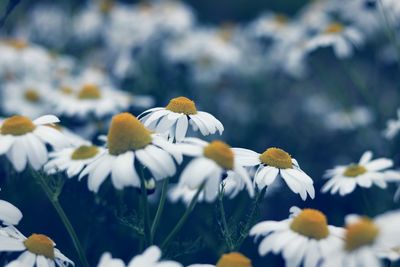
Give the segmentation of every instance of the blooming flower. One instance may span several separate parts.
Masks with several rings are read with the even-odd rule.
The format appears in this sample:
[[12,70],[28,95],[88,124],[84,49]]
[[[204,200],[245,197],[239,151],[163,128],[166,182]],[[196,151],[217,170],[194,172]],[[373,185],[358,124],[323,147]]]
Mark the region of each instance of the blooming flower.
[[357,185],[366,188],[370,188],[374,184],[382,188],[386,188],[385,174],[382,171],[393,166],[393,161],[386,158],[379,158],[372,161],[372,152],[368,151],[361,156],[360,161],[356,164],[342,165],[326,171],[325,176],[329,179],[322,188],[322,192],[325,193],[329,191],[333,194],[338,192],[342,196],[346,195],[354,191]]
[[33,234],[27,238],[14,227],[8,226],[8,232],[9,236],[0,235],[0,252],[21,252],[20,256],[15,260],[11,261],[7,266],[23,266],[25,267],[56,266],[64,267],[75,264],[72,261],[62,254],[59,250],[55,248],[55,243],[50,238],[45,235],[39,234]]
[[175,175],[176,169],[173,158],[179,163],[182,161],[182,156],[175,146],[157,134],[153,134],[135,117],[129,113],[121,113],[113,117],[107,138],[107,147],[96,160],[90,163],[81,173],[79,177],[81,178],[88,175],[88,186],[91,191],[97,192],[100,186],[110,174],[113,185],[118,189],[128,186],[140,187],[140,179],[135,167],[135,159],[137,159],[143,166],[147,168],[156,180]]
[[398,109],[397,112],[397,119],[391,119],[387,121],[387,126],[383,134],[388,139],[392,139],[397,135],[400,130],[400,109]]
[[[261,236],[265,236],[259,246],[259,254],[263,256],[270,252],[276,253],[282,253],[287,265],[295,267],[300,266],[303,262],[303,266],[314,267],[334,250],[342,244],[341,240],[343,229],[328,225],[326,217],[322,212],[312,209],[300,209],[293,206],[290,210],[291,214],[289,218],[282,221],[266,221],[256,224],[250,231],[250,235],[257,237]],[[346,265],[336,265],[339,266],[348,266]]]
[[392,260],[397,260],[399,256],[398,248],[400,243],[398,238],[400,229],[398,226],[400,221],[400,214],[397,210],[380,215],[374,219],[352,215],[346,216],[346,226],[344,236],[344,243],[340,246],[338,250],[334,251],[327,257],[326,262],[322,265],[323,267],[344,266],[371,267],[375,267],[384,266],[379,258],[384,258]]
[[307,199],[307,194],[313,199],[315,195],[315,190],[313,186],[313,180],[305,173],[301,170],[296,160],[283,150],[278,148],[269,148],[260,154],[250,150],[241,148],[232,148],[241,165],[250,167],[251,166],[255,166],[258,168],[253,181],[256,183],[257,187],[261,189],[272,184],[278,176],[282,178],[293,192],[300,195],[303,200]]
[[187,266],[190,267],[252,267],[252,265],[251,260],[242,254],[237,252],[232,252],[227,254],[223,254],[219,260],[216,265],[206,264],[194,264]]
[[205,136],[216,133],[218,131],[221,135],[224,129],[224,128],[221,122],[212,115],[206,112],[198,111],[194,102],[186,97],[178,97],[170,100],[169,104],[164,108],[160,107],[147,110],[140,115],[139,116],[144,125],[150,129],[160,133],[166,133],[172,139],[176,139],[178,142],[183,140],[187,133],[189,124],[195,131],[200,130],[201,134]]
[[59,122],[58,118],[52,115],[43,116],[33,121],[26,117],[18,115],[5,119],[0,126],[0,155],[6,154],[7,157],[14,167],[16,171],[21,172],[25,169],[28,162],[31,167],[36,170],[40,169],[47,161],[48,157],[48,151],[46,147],[46,144],[56,147],[66,146],[68,144],[61,132],[49,126],[51,124]]
[[204,199],[209,202],[214,201],[218,194],[221,183],[224,176],[230,176],[237,181],[244,184],[245,186],[240,185],[240,188],[246,188],[250,196],[254,196],[254,189],[250,178],[246,171],[235,158],[232,150],[227,144],[221,141],[214,141],[210,143],[194,138],[186,138],[183,144],[178,145],[180,148],[183,154],[195,157],[186,167],[182,172],[180,178],[180,185],[187,186],[193,190],[198,190],[204,183]]

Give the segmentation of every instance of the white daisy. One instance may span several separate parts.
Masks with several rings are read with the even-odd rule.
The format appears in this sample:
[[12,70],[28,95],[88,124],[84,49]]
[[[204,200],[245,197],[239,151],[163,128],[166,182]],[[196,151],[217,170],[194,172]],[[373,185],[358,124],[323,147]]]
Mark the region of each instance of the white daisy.
[[383,133],[386,138],[388,139],[392,139],[397,135],[400,130],[400,109],[398,109],[397,112],[397,118],[395,119],[391,119],[387,121],[387,126]]
[[269,148],[260,154],[250,150],[241,148],[232,148],[241,165],[251,167],[249,166],[254,166],[258,167],[254,179],[254,181],[259,189],[269,186],[273,183],[277,177],[281,177],[293,192],[300,195],[304,201],[307,197],[307,193],[311,198],[315,198],[315,190],[313,184],[313,180],[305,173],[301,170],[296,160],[283,150],[278,148]]
[[19,223],[23,216],[20,210],[12,204],[7,201],[3,200],[0,200],[0,222],[1,222],[6,225],[16,225]]
[[325,193],[329,191],[333,194],[339,193],[342,196],[346,195],[354,191],[357,185],[361,187],[368,188],[375,184],[381,188],[386,188],[385,176],[383,171],[393,166],[393,161],[386,158],[379,158],[371,161],[373,155],[371,151],[366,151],[361,157],[360,161],[355,164],[344,165],[338,166],[333,169],[327,170],[324,176],[329,179],[322,188],[322,192]]
[[[291,214],[289,218],[282,221],[266,221],[258,223],[251,229],[250,234],[256,238],[260,236],[264,237],[259,246],[259,254],[263,256],[272,251],[274,254],[281,253],[286,262],[286,266],[296,267],[301,265],[309,267],[315,267],[327,256],[338,247],[340,247],[343,241],[341,239],[344,229],[328,225],[326,216],[318,210],[310,209],[300,209],[293,206],[290,210]],[[347,266],[345,265],[336,265],[339,266]]]
[[128,265],[125,265],[123,261],[119,259],[113,259],[109,253],[104,253],[97,267],[155,267],[184,267],[180,263],[173,261],[161,261],[161,250],[156,246],[151,246],[145,250],[142,254],[136,256],[130,261]]
[[[254,190],[251,179],[246,171],[235,158],[232,150],[228,145],[221,141],[214,141],[210,143],[194,138],[186,138],[183,143],[178,145],[183,153],[189,156],[195,157],[186,167],[181,174],[179,183],[183,186],[187,186],[193,190],[198,190],[204,183],[204,197],[205,201],[210,202],[214,201],[218,195],[219,189],[224,176],[231,176],[236,181],[241,181],[236,185],[241,189],[245,187],[251,197],[254,195]],[[236,191],[231,189],[229,190]]]
[[39,234],[33,234],[27,238],[14,227],[9,226],[8,229],[9,236],[0,235],[0,252],[16,252],[21,253],[19,257],[5,265],[8,267],[15,267],[19,266],[28,267],[48,267],[55,266],[66,267],[70,265],[73,267],[74,263],[60,252],[59,250],[55,248],[55,243],[50,238],[45,235]]
[[169,104],[165,108],[159,107],[150,109],[139,115],[139,117],[146,127],[159,133],[167,134],[169,138],[174,139],[179,142],[183,140],[187,133],[189,124],[194,131],[199,130],[202,135],[206,136],[210,134],[214,134],[218,131],[220,136],[224,130],[222,123],[209,113],[197,110],[195,103],[191,100],[185,97],[178,97],[170,100]]
[[344,236],[344,244],[337,250],[331,253],[322,267],[346,266],[367,267],[379,267],[384,265],[380,258],[395,260],[399,259],[399,253],[400,243],[398,237],[400,234],[400,229],[398,226],[400,222],[400,212],[396,211],[386,213],[378,216],[374,219],[353,215],[346,216],[346,226]]
[[230,252],[232,253],[223,254],[218,261],[216,265],[206,264],[194,264],[187,266],[190,267],[221,267],[225,266],[234,267],[252,267],[252,265],[251,260],[242,254],[237,252]]
[[58,118],[52,115],[43,116],[33,121],[26,117],[17,115],[6,119],[3,122],[0,126],[0,155],[6,154],[7,157],[14,167],[16,171],[21,172],[25,169],[28,162],[31,167],[36,170],[40,169],[48,160],[48,151],[46,147],[46,143],[54,147],[60,147],[68,145],[68,144],[61,132],[49,126],[51,124],[59,122]]
[[107,148],[99,155],[97,159],[89,164],[81,173],[79,177],[81,178],[88,175],[88,186],[91,191],[97,192],[100,186],[109,175],[115,188],[120,189],[126,186],[140,187],[140,178],[136,170],[135,163],[135,159],[139,161],[143,167],[147,168],[156,180],[158,180],[175,175],[176,169],[174,158],[179,164],[182,160],[182,156],[179,150],[172,144],[162,137],[156,134],[152,134],[138,119],[129,113],[121,113],[113,117],[107,138]]

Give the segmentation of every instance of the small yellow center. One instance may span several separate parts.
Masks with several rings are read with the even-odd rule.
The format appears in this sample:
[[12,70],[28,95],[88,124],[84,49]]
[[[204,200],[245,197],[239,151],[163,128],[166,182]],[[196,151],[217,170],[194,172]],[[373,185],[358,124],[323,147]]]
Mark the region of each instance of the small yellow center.
[[350,177],[356,177],[363,174],[367,172],[367,169],[364,167],[360,165],[356,164],[351,164],[353,165],[348,166],[345,171],[344,174],[345,176]]
[[252,264],[250,259],[240,253],[236,252],[232,252],[232,253],[222,255],[216,266],[217,267],[252,267]]
[[214,141],[207,145],[204,149],[204,156],[214,161],[221,167],[228,170],[232,170],[234,166],[234,154],[231,148],[225,143],[221,141]]
[[313,239],[320,240],[326,238],[329,234],[329,230],[328,228],[326,216],[318,210],[310,209],[305,209],[294,218],[290,226],[292,230],[302,235]]
[[28,43],[24,40],[20,39],[8,39],[10,40],[6,40],[5,43],[10,46],[16,49],[20,50],[28,47]]
[[129,113],[121,113],[112,117],[111,125],[108,134],[108,146],[110,154],[117,155],[122,154],[130,150],[136,150],[141,149],[145,147],[151,143],[152,139],[150,131],[139,121],[136,117]]
[[116,3],[112,0],[102,0],[100,3],[99,8],[102,13],[106,13],[105,14],[110,12],[113,8],[115,4]]
[[331,23],[330,26],[329,24],[325,30],[325,33],[329,33],[333,34],[342,32],[344,30],[344,26],[342,24],[338,23]]
[[287,24],[289,20],[287,16],[283,14],[276,14],[274,17],[275,21],[277,24],[283,26],[281,25],[285,25]]
[[29,238],[24,241],[24,244],[28,251],[34,254],[41,255],[46,257],[50,259],[54,259],[55,257],[54,248],[54,244],[52,240],[48,237],[44,235],[40,234],[32,234]]
[[231,41],[234,34],[235,28],[235,24],[229,22],[225,22],[218,31],[217,34],[219,38],[225,42],[227,42]]
[[290,155],[285,151],[281,149],[272,147],[274,148],[268,148],[265,152],[260,155],[260,161],[264,164],[281,169],[285,169],[292,168],[293,166],[292,159]]
[[379,229],[374,223],[373,221],[365,217],[354,223],[346,226],[345,241],[345,249],[348,251],[352,251],[364,246],[368,245],[373,244],[375,240],[379,233]]
[[166,107],[166,109],[172,111],[176,113],[182,113],[188,115],[198,114],[197,113],[195,102],[185,97],[181,96],[182,97],[179,97],[171,99],[169,103]]
[[79,100],[80,99],[97,99],[101,98],[101,93],[98,87],[99,86],[97,86],[93,84],[86,84],[86,86],[85,84],[79,92],[78,95]]
[[60,89],[61,92],[66,95],[71,95],[74,91],[71,87],[67,86],[62,86]]
[[40,101],[40,95],[36,90],[32,89],[29,89],[24,92],[24,98],[29,102],[36,103]]
[[1,127],[1,134],[4,135],[10,135],[19,136],[34,131],[36,127],[30,119],[26,117],[18,115],[16,115],[6,119],[3,123]]
[[97,155],[98,151],[98,148],[95,146],[86,146],[84,145],[79,147],[72,153],[71,158],[73,160],[83,160],[92,158]]

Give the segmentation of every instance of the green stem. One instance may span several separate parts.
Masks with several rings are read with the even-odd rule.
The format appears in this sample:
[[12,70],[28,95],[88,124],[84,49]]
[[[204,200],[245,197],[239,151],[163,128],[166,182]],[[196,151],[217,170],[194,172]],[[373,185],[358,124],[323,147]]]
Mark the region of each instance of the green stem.
[[153,244],[155,234],[159,224],[164,208],[166,200],[169,182],[169,178],[165,178],[167,179],[164,179],[162,189],[159,203],[154,220],[152,224],[151,231],[151,241]]
[[396,50],[397,61],[399,61],[396,63],[400,64],[400,47],[399,43],[397,39],[396,32],[394,31],[392,26],[387,16],[386,15],[387,10],[385,10],[382,0],[378,0],[378,2],[381,7],[381,14],[383,19],[385,31],[389,40],[392,42]]
[[234,248],[231,237],[227,222],[226,215],[223,202],[223,192],[219,194],[218,200],[218,204],[223,227],[222,232],[226,244],[228,248],[229,252],[232,252]]
[[73,243],[75,249],[77,253],[82,266],[89,267],[87,259],[82,246],[74,229],[71,223],[61,205],[59,202],[57,193],[54,193],[53,191],[46,182],[40,174],[34,175],[42,188],[46,195],[58,214],[68,233]]
[[200,194],[204,187],[204,184],[200,186],[185,212],[176,225],[164,241],[161,245],[161,249],[162,249],[166,248],[175,236],[180,230],[183,226],[196,205]]
[[145,246],[146,247],[152,244],[151,237],[150,222],[149,209],[148,200],[144,174],[142,170],[142,175],[140,175],[141,183],[141,191],[142,203],[144,222]]

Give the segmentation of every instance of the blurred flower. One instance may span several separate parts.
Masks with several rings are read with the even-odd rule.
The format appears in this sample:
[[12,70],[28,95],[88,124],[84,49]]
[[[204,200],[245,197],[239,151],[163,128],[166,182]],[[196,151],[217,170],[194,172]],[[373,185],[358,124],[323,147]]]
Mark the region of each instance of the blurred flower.
[[242,254],[237,252],[230,252],[232,253],[223,254],[219,260],[216,265],[206,264],[194,264],[187,266],[190,267],[229,267],[252,267],[252,265],[251,260]]
[[[343,229],[335,226],[328,225],[327,218],[322,212],[312,209],[300,209],[296,207],[291,207],[289,218],[282,221],[266,221],[256,224],[250,231],[250,235],[255,236],[256,240],[260,236],[265,236],[259,246],[259,254],[263,256],[270,252],[276,253],[281,253],[287,265],[294,267],[300,266],[315,267],[319,266],[319,263],[323,260],[342,244]],[[346,265],[335,265],[338,266],[348,266]]]
[[324,177],[329,179],[322,188],[323,193],[330,191],[331,195],[338,193],[342,196],[349,194],[354,191],[357,185],[365,188],[369,188],[374,184],[382,188],[386,188],[385,176],[383,171],[393,166],[393,161],[386,158],[379,158],[371,161],[373,155],[371,151],[366,151],[361,157],[360,161],[357,163],[352,163],[348,165],[341,165],[326,171]]
[[115,188],[120,189],[126,186],[140,187],[140,178],[136,170],[135,163],[135,158],[145,167],[149,170],[156,180],[160,180],[166,177],[170,177],[174,175],[176,170],[174,159],[180,164],[182,160],[182,156],[179,150],[172,144],[157,134],[153,134],[135,117],[129,113],[121,113],[113,117],[107,139],[107,148],[92,162],[81,172],[79,179],[88,175],[88,186],[91,191],[98,192],[100,186],[109,175]]
[[296,160],[283,150],[278,148],[269,148],[260,154],[250,150],[241,148],[232,148],[235,154],[239,163],[243,166],[254,166],[258,167],[257,171],[254,178],[254,181],[259,189],[270,186],[274,182],[277,177],[281,177],[293,192],[300,195],[304,201],[307,197],[307,193],[311,198],[315,198],[315,190],[313,184],[313,180],[305,173],[301,170]]
[[210,134],[214,134],[218,131],[221,136],[224,128],[221,122],[212,115],[206,112],[198,111],[194,102],[186,97],[178,97],[170,100],[169,104],[164,108],[159,107],[150,109],[139,115],[139,117],[143,124],[150,129],[162,134],[167,134],[168,137],[179,142],[185,138],[188,130],[188,126],[191,125],[192,129],[196,131],[199,130],[202,135],[206,136]]
[[16,225],[19,223],[23,216],[21,211],[16,207],[12,204],[7,201],[3,200],[0,200],[0,221],[2,224],[9,225]]
[[28,162],[31,167],[36,170],[40,169],[48,160],[48,151],[46,147],[46,144],[56,147],[66,146],[68,144],[61,132],[60,132],[49,125],[60,122],[58,118],[52,115],[43,116],[33,121],[26,117],[17,115],[8,118],[4,120],[0,127],[0,155],[6,154],[8,159],[13,165],[17,172],[21,172],[25,169]]
[[9,228],[7,232],[9,236],[0,235],[0,252],[17,252],[21,254],[17,259],[8,263],[7,266],[22,266],[26,267],[55,266],[66,267],[75,265],[72,261],[62,254],[59,250],[55,248],[55,243],[47,236],[40,234],[33,234],[27,238],[14,227],[7,227]]
[[397,112],[397,119],[391,119],[387,121],[387,126],[383,134],[388,139],[392,139],[397,135],[400,130],[400,109],[398,109]]
[[322,266],[325,267],[347,266],[368,267],[376,267],[385,266],[379,258],[384,258],[396,261],[399,257],[398,249],[400,244],[398,238],[400,229],[398,226],[400,222],[400,213],[396,211],[386,213],[378,216],[374,219],[352,215],[346,216],[346,226],[344,236],[344,243],[337,251],[333,251],[326,259]]
[[197,190],[204,184],[204,197],[205,201],[210,202],[214,201],[218,194],[223,178],[229,176],[236,181],[242,181],[236,184],[240,189],[245,187],[251,197],[254,195],[254,189],[250,178],[246,171],[235,158],[233,151],[228,145],[221,141],[214,141],[210,143],[194,138],[185,138],[182,143],[177,145],[184,155],[195,157],[186,167],[182,172],[180,177],[179,186],[188,186],[190,190]]
[[325,115],[323,120],[326,128],[334,130],[352,130],[370,125],[374,119],[374,115],[371,110],[365,107],[361,106],[357,106],[347,110],[343,110],[333,111]]

